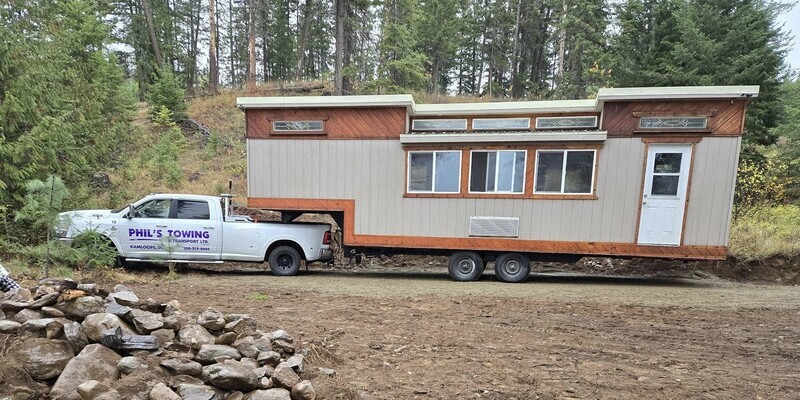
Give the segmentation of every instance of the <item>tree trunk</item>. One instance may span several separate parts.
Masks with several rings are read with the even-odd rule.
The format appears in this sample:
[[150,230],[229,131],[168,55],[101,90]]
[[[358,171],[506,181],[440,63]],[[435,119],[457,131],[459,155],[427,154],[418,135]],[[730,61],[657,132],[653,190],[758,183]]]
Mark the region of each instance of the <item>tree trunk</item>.
[[217,29],[216,6],[216,0],[209,0],[209,21],[210,25],[209,34],[210,39],[209,42],[209,76],[208,89],[211,94],[218,94],[218,83],[219,77],[217,53]]
[[256,62],[255,39],[254,9],[254,0],[248,0],[248,42],[249,64],[247,83],[248,89],[255,89],[256,85]]
[[233,29],[233,5],[232,0],[228,0],[228,12],[229,16],[228,21],[229,22],[228,29],[229,53],[229,66],[230,84],[232,88],[236,86],[235,54],[235,43]]
[[150,38],[151,44],[156,61],[159,68],[163,68],[163,61],[159,44],[156,35],[153,20],[152,10],[150,4],[150,0],[141,0],[142,4],[143,11],[145,15],[148,32]]
[[336,13],[335,22],[336,28],[335,51],[335,86],[334,95],[343,95],[343,77],[344,41],[344,28],[346,13],[346,0],[336,0]]
[[567,0],[563,0],[563,13],[562,17],[561,30],[559,34],[559,49],[557,77],[561,78],[563,75],[565,63],[566,43],[566,20],[567,16],[568,8]]
[[311,16],[311,12],[312,4],[311,0],[305,0],[303,12],[303,19],[301,31],[301,35],[299,41],[299,46],[297,56],[297,60],[295,80],[300,81],[304,78],[304,74],[305,55],[308,38],[308,32]]
[[514,35],[513,49],[511,63],[511,86],[512,97],[517,97],[520,90],[517,88],[518,84],[518,76],[519,42],[520,26],[522,11],[522,0],[518,0],[517,11]]

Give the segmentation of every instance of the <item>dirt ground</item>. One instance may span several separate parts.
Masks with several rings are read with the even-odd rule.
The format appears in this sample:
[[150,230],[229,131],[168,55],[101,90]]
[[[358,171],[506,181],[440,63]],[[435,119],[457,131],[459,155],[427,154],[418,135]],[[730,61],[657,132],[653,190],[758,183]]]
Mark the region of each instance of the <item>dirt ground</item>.
[[797,286],[744,284],[710,277],[692,279],[579,276],[572,274],[537,274],[523,284],[505,284],[497,281],[488,269],[480,281],[467,283],[451,282],[443,268],[433,264],[412,268],[342,268],[314,267],[298,276],[283,278],[264,272],[186,272],[175,280],[131,285],[139,295],[159,300],[178,299],[184,307],[196,313],[209,306],[224,312],[247,312],[256,317],[263,329],[283,329],[302,336],[303,346],[310,350],[311,371],[319,367],[335,368],[336,377],[318,376],[312,379],[323,399],[662,399],[785,399],[800,398],[800,291]]

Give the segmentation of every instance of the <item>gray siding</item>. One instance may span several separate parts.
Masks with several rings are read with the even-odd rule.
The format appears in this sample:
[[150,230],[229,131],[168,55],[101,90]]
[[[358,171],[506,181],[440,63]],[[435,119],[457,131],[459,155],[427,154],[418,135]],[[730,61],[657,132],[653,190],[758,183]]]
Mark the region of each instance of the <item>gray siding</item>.
[[[250,197],[330,199],[355,199],[355,234],[448,237],[467,237],[470,216],[520,217],[520,239],[570,241],[635,242],[645,144],[638,138],[608,139],[599,155],[597,187],[598,200],[571,200],[404,198],[405,176],[405,153],[400,143],[393,140],[248,140],[249,166],[248,184]],[[738,138],[704,138],[697,148],[685,239],[686,244],[721,245],[726,242],[731,193],[739,142]]]
[[693,171],[687,211],[684,239],[684,245],[711,246],[727,246],[728,240],[733,194],[736,178],[739,150],[741,142],[741,137],[705,137],[695,148]]

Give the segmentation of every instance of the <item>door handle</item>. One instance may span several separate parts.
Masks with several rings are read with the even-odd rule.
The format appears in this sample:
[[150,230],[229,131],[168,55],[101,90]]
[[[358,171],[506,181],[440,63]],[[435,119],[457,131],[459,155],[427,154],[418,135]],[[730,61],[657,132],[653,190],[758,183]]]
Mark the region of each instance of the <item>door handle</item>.
[[166,225],[156,225],[157,228],[165,228],[168,226]]
[[642,202],[643,205],[646,205],[647,203],[646,199],[645,201]]
[[207,229],[211,230],[215,228],[214,226],[204,226],[203,229]]

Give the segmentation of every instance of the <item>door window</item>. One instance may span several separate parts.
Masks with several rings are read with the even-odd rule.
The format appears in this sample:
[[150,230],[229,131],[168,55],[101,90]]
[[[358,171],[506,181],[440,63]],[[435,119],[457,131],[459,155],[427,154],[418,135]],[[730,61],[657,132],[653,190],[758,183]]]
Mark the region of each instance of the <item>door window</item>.
[[655,156],[652,176],[651,195],[674,196],[678,195],[681,166],[683,153],[656,153]]
[[158,200],[152,200],[144,203],[136,207],[134,217],[143,218],[160,218],[164,219],[169,218],[171,199],[160,199]]
[[207,201],[200,201],[178,200],[176,219],[185,219],[206,220],[210,219],[209,205]]

